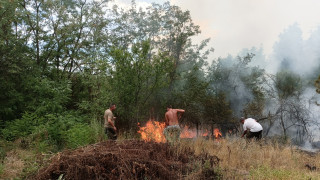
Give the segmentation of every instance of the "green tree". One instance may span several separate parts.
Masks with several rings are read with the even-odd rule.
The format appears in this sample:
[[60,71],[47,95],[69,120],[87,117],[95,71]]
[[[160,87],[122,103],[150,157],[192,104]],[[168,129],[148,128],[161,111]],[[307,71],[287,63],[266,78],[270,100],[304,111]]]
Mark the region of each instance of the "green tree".
[[[230,56],[224,59],[218,59],[218,61],[212,63],[211,67],[209,69],[209,73],[208,77],[210,82],[210,90],[217,94],[221,93],[225,94],[226,98],[229,102],[231,108],[233,112],[233,116],[244,116],[243,112],[248,115],[254,115],[255,118],[259,118],[257,116],[263,112],[255,112],[259,114],[248,113],[248,109],[246,107],[250,106],[250,104],[255,104],[259,106],[263,106],[264,100],[264,91],[265,75],[264,70],[257,67],[251,67],[249,64],[252,60],[254,56],[253,54],[247,54],[246,56],[234,58]],[[264,109],[259,107],[258,109]],[[255,103],[259,102],[259,104]]]
[[145,42],[135,44],[132,48],[130,52],[115,48],[111,52],[113,60],[113,65],[110,70],[111,79],[110,80],[110,85],[113,97],[113,101],[118,102],[118,106],[117,111],[122,119],[122,123],[130,127],[133,125],[135,126],[139,119],[149,111],[151,96],[155,94],[159,89],[164,87],[168,84],[167,75],[171,70],[171,60],[165,54],[161,54],[154,56],[150,59],[148,54],[150,46],[148,41],[143,41]]
[[0,55],[1,53],[0,62],[0,90],[4,93],[1,93],[0,98],[0,119],[4,121],[9,121],[21,117],[24,110],[25,110],[26,104],[25,105],[26,99],[25,94],[27,89],[32,88],[24,83],[27,82],[37,73],[37,69],[34,65],[31,55],[34,51],[25,44],[26,38],[20,36],[20,31],[17,24],[21,23],[23,19],[20,13],[21,10],[19,5],[19,1],[0,1]]

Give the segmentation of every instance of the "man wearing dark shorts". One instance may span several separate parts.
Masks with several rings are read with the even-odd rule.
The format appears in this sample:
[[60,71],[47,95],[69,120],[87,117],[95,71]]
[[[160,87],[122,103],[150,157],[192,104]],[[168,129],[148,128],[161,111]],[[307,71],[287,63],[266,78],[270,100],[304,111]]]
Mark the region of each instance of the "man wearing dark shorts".
[[108,139],[115,140],[117,139],[116,129],[115,125],[115,121],[116,117],[114,117],[113,112],[116,108],[116,105],[112,103],[111,105],[110,103],[109,109],[106,110],[104,114],[104,120],[105,134],[107,135]]

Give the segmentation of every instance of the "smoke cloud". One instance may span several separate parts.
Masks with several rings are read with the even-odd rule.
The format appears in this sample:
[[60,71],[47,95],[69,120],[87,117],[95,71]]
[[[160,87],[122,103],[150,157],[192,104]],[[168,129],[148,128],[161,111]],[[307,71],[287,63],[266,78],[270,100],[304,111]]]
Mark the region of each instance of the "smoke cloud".
[[[306,122],[308,122],[307,129],[309,136],[305,135],[303,139],[300,139],[301,146],[303,144],[309,145],[309,147],[304,147],[310,149],[310,144],[304,142],[308,140],[317,143],[320,139],[320,133],[319,129],[320,119],[320,106],[316,106],[316,102],[320,102],[320,95],[316,93],[313,83],[320,74],[320,26],[315,29],[311,34],[310,37],[304,40],[302,36],[302,31],[297,23],[295,23],[286,28],[278,37],[278,40],[274,43],[271,55],[267,57],[264,55],[263,48],[258,48],[254,47],[250,49],[243,49],[239,54],[239,56],[243,56],[247,53],[252,53],[256,55],[248,65],[252,67],[256,66],[266,70],[266,73],[275,75],[278,71],[289,71],[299,75],[304,83],[303,86],[305,88],[298,103],[305,109],[304,117]],[[297,132],[305,132],[297,127],[295,128],[289,128],[287,132],[291,139],[296,140],[298,139]],[[268,135],[281,135],[282,133],[279,124],[274,124]],[[270,112],[275,114],[277,103],[270,101],[265,110],[265,113]],[[238,99],[245,99],[250,96],[248,90],[239,87],[238,91],[243,90],[243,93],[238,93]],[[230,56],[224,59],[227,63],[231,58]]]

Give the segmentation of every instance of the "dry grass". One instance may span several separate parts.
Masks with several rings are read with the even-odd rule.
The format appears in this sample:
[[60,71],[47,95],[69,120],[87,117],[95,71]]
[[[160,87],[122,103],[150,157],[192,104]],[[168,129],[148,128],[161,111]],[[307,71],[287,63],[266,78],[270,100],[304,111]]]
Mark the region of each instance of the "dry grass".
[[37,155],[34,151],[25,149],[17,148],[7,152],[5,157],[0,167],[0,179],[23,179],[27,178],[28,175],[33,173],[36,172],[39,167],[43,162],[39,161],[40,159],[39,154]]
[[[219,141],[215,140],[198,139],[194,141],[182,141],[179,148],[193,148],[197,154],[205,153],[211,155],[217,155],[220,159],[220,163],[219,168],[224,178],[222,179],[320,179],[320,153],[314,154],[303,152],[292,146],[288,145],[280,145],[279,143],[262,141],[263,142],[246,142],[246,140],[238,138],[226,138]],[[306,167],[307,166],[313,167],[313,169]]]
[[[177,154],[186,152],[184,148],[191,148],[197,155],[206,154],[213,156],[217,156],[220,160],[219,166],[215,170],[221,173],[223,177],[222,179],[251,179],[255,180],[266,179],[288,179],[292,180],[299,179],[303,180],[316,179],[320,179],[320,153],[310,153],[304,152],[292,146],[269,141],[255,142],[248,143],[244,139],[236,138],[225,138],[218,141],[216,140],[208,140],[200,138],[196,140],[181,140],[181,143],[177,145]],[[38,155],[31,151],[18,148],[7,152],[4,160],[0,165],[0,179],[11,179],[22,178],[31,173],[36,171],[48,158],[43,159],[44,162],[39,161]],[[185,179],[197,179],[197,174],[191,174]]]
[[19,159],[19,155],[17,151],[12,151],[8,152],[5,159],[4,158],[3,167],[3,171],[1,175],[0,173],[0,178],[3,179],[12,179],[20,176],[25,166],[24,162],[20,157]]

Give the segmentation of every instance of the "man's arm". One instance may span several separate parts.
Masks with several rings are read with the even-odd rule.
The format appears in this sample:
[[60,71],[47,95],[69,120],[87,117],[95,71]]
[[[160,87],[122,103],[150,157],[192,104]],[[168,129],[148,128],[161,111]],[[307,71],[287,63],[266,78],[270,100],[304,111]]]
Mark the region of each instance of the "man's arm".
[[184,113],[185,111],[186,110],[180,109],[175,109],[177,112]]
[[175,109],[178,113],[179,111],[178,121],[180,119],[185,111],[186,110],[180,109]]
[[245,130],[242,135],[241,138],[244,137],[244,136],[247,132],[247,130]]
[[116,129],[116,128],[113,123],[110,117],[108,117],[108,122],[114,129],[115,131]]

